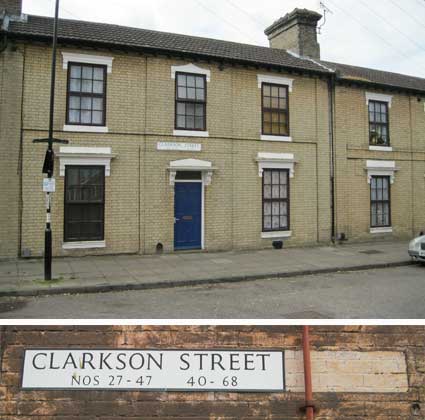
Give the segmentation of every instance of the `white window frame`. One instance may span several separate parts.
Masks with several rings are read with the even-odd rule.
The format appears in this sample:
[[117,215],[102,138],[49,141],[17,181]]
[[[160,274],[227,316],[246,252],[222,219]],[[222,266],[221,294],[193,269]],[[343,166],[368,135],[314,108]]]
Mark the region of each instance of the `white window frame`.
[[[108,74],[112,73],[112,64],[115,57],[109,56],[105,56],[85,54],[74,53],[66,52],[62,52],[63,62],[63,69],[68,71],[68,66],[69,62],[85,64],[104,65],[107,67],[107,72]],[[103,133],[108,133],[108,126],[97,126],[77,125],[65,124],[63,127],[63,131],[70,132],[80,132]]]
[[[205,69],[197,66],[192,63],[188,64],[182,65],[171,65],[171,79],[175,80],[176,73],[180,72],[185,73],[191,73],[197,75],[204,75],[206,79],[207,83],[209,83],[211,79],[211,72],[209,69]],[[173,129],[173,136],[192,137],[209,137],[209,132],[205,130],[206,131],[189,130],[177,129]]]
[[[263,177],[264,169],[289,169],[289,178],[293,178],[295,173],[295,167],[296,161],[293,153],[277,153],[259,152],[256,159],[257,163],[258,163],[259,177]],[[261,232],[261,239],[288,238],[292,236],[292,230],[285,230],[283,231],[279,231]],[[291,201],[289,198],[289,206]]]
[[[367,177],[367,181],[369,185],[373,176],[390,176],[390,185],[394,184],[395,178],[395,173],[398,169],[396,167],[395,161],[387,161],[371,160],[367,160],[366,163]],[[370,233],[373,234],[392,233],[393,231],[392,226],[387,226],[385,227],[370,227]]]
[[[65,172],[66,166],[78,165],[97,166],[105,166],[105,177],[110,176],[110,160],[118,155],[112,153],[112,149],[109,147],[60,147],[59,153],[55,155],[59,158],[60,176],[65,176]],[[62,247],[65,250],[80,249],[106,248],[106,244],[105,239],[101,241],[87,241],[63,242]]]
[[[257,77],[258,88],[261,90],[263,83],[267,83],[276,84],[288,87],[288,94],[292,91],[293,83],[294,79],[289,78],[282,76],[268,75],[262,74],[258,74]],[[260,139],[264,141],[292,142],[292,137],[290,136],[266,135],[260,132]],[[288,100],[289,103],[289,97]]]
[[110,165],[111,159],[115,158],[117,155],[112,153],[111,147],[60,147],[60,151],[56,155],[59,159],[60,176],[65,176],[65,166],[70,165],[105,166],[105,177],[110,176]]
[[[388,105],[388,110],[391,108],[393,95],[390,95],[373,92],[365,92],[366,102],[367,109],[369,106],[369,101],[371,100],[375,101],[386,102]],[[378,151],[389,152],[393,151],[393,147],[389,146],[369,145],[369,150],[372,151]],[[369,113],[368,116],[368,124],[370,123],[369,118]]]

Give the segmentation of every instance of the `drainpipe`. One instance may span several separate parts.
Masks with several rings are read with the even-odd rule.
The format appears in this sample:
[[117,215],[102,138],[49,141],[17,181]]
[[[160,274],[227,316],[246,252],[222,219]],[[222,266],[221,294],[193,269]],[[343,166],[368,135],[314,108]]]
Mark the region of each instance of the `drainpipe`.
[[334,101],[335,79],[335,74],[331,74],[328,80],[328,85],[329,119],[329,136],[330,158],[330,185],[331,224],[331,240],[334,244],[336,240],[336,219],[335,212],[336,214],[335,203],[335,153],[334,130]]
[[307,420],[314,420],[314,409],[312,387],[311,364],[310,353],[309,330],[309,326],[303,326],[303,354],[304,368],[305,390],[305,411]]

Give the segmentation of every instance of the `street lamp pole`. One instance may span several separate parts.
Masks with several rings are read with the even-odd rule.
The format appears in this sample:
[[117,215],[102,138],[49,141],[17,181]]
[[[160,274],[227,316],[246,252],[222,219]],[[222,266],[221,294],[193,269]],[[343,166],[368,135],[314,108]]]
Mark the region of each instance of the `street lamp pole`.
[[34,139],[33,143],[47,143],[47,147],[42,173],[48,174],[43,183],[43,191],[46,192],[46,215],[45,236],[44,259],[44,280],[52,280],[52,239],[51,216],[51,193],[55,191],[55,185],[53,177],[54,167],[54,158],[53,143],[68,143],[67,140],[54,139],[53,134],[54,108],[56,69],[56,58],[57,42],[58,26],[59,4],[59,0],[56,0],[55,9],[52,52],[51,73],[50,104],[48,139]]
[[[56,58],[57,40],[58,24],[59,4],[59,0],[56,0],[55,11],[54,28],[52,52],[51,75],[50,103],[49,122],[48,144],[47,155],[49,156],[49,160],[53,161],[53,130],[54,108],[55,85],[56,73]],[[45,237],[44,268],[45,280],[52,280],[52,240],[51,217],[51,192],[46,192],[46,216]],[[53,164],[47,170],[47,176],[50,180],[53,175]]]

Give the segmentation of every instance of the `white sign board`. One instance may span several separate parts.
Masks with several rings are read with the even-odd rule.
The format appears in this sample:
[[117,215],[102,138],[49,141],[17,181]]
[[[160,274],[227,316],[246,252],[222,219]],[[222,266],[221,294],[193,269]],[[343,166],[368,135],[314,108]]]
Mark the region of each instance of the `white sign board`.
[[30,390],[42,389],[75,390],[99,389],[106,390],[185,391],[262,392],[281,392],[285,390],[284,377],[284,355],[282,351],[194,350],[87,350],[76,349],[60,350],[55,349],[35,350],[25,350],[22,380],[22,388]]
[[168,150],[185,151],[189,151],[198,152],[202,150],[202,145],[200,144],[190,143],[168,142],[157,142],[157,150]]
[[43,192],[47,192],[51,193],[55,192],[55,179],[53,178],[43,178]]

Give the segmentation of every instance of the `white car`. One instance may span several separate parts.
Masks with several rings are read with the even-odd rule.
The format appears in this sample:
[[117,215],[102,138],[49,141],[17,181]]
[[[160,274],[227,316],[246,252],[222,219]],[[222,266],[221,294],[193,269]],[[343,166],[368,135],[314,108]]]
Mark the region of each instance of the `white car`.
[[422,235],[412,240],[409,244],[408,252],[409,254],[415,261],[419,261],[425,263],[425,235]]

